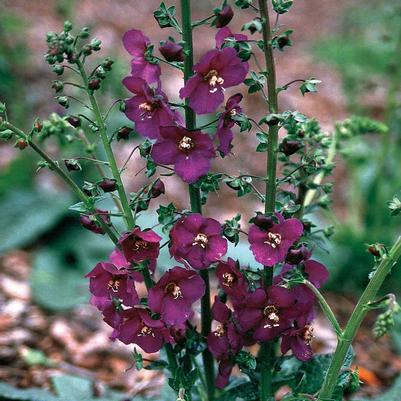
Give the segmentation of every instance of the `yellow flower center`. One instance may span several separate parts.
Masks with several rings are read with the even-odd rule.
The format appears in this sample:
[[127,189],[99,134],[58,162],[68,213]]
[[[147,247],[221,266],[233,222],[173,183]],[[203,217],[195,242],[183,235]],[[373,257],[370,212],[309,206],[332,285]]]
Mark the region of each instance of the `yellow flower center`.
[[179,150],[183,151],[184,152],[188,151],[194,148],[195,146],[194,142],[191,137],[185,136],[184,136],[180,141],[178,145]]
[[208,81],[210,87],[209,92],[212,93],[216,92],[217,90],[217,86],[219,85],[223,85],[224,83],[224,79],[221,77],[219,77],[218,72],[215,70],[210,70],[204,77],[205,80]]
[[116,279],[110,279],[108,283],[108,288],[112,290],[114,292],[118,292],[120,285],[120,280]]
[[309,325],[307,325],[304,330],[302,334],[302,336],[306,344],[309,345],[312,341],[314,337],[313,332],[313,327]]
[[279,323],[280,319],[278,315],[278,311],[277,308],[273,305],[269,305],[264,308],[263,314],[269,319],[269,323],[268,323],[263,327],[266,328],[279,327]]
[[228,286],[226,287],[231,287],[234,280],[234,276],[230,273],[226,272],[222,275],[223,281],[223,285]]
[[264,241],[264,243],[270,245],[273,249],[277,248],[277,246],[281,244],[282,238],[280,234],[276,233],[268,232],[268,235],[266,241]]
[[149,336],[155,337],[155,335],[152,329],[149,327],[145,325],[144,325],[141,330],[139,334],[138,332],[138,336],[142,337],[151,335]]
[[193,241],[192,246],[194,246],[198,245],[204,249],[205,249],[207,244],[208,244],[208,238],[206,234],[200,233],[199,234],[198,233],[194,239],[194,243]]
[[141,115],[141,119],[144,120],[144,116],[149,119],[152,118],[152,114],[151,114],[154,109],[154,105],[153,104],[148,102],[144,102],[139,105],[138,108],[143,111],[143,114]]
[[214,335],[217,337],[221,337],[225,334],[225,330],[223,326],[224,325],[219,324],[214,332]]
[[165,288],[165,293],[170,294],[172,295],[174,299],[183,298],[182,293],[180,287],[175,284],[174,282],[169,282]]
[[147,242],[139,238],[135,238],[134,240],[133,238],[132,249],[134,251],[138,251],[142,249],[146,249],[148,246]]

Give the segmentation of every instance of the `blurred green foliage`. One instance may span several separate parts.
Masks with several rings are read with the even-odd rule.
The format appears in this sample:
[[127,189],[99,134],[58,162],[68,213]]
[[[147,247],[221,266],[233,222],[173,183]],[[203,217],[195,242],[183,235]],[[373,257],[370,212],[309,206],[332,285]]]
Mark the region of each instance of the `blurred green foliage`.
[[[330,256],[324,258],[332,270],[330,288],[341,291],[360,291],[366,285],[373,260],[372,256],[368,253],[366,244],[379,242],[390,245],[399,233],[401,224],[399,218],[391,216],[386,204],[400,188],[401,154],[401,117],[399,96],[401,87],[401,2],[395,2],[367,0],[358,2],[345,11],[342,25],[337,36],[333,36],[320,41],[314,46],[313,51],[317,59],[332,64],[341,74],[349,111],[354,114],[378,118],[385,122],[389,130],[378,135],[353,137],[349,140],[341,153],[346,166],[347,184],[346,220],[338,224]],[[401,269],[394,269],[394,273],[387,281],[382,291],[400,290]]]

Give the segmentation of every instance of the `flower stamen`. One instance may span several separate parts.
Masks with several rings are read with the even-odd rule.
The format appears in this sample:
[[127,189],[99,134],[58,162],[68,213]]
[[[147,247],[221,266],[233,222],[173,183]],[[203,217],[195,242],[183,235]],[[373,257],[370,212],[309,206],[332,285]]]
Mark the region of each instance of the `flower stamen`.
[[309,325],[306,325],[302,334],[302,337],[307,345],[310,345],[314,337],[313,332],[313,327]]
[[118,292],[119,290],[120,284],[120,280],[116,279],[110,279],[108,283],[108,288],[112,290],[114,292]]
[[142,337],[147,336],[151,335],[149,336],[155,337],[155,335],[152,329],[149,327],[145,325],[144,325],[141,330],[139,334],[136,336]]
[[220,85],[220,86],[224,84],[224,79],[221,77],[219,77],[218,72],[215,70],[210,70],[204,77],[205,80],[209,82],[210,89],[209,90],[210,93],[215,93],[217,90],[217,86]]
[[269,320],[269,321],[273,323],[268,323],[263,327],[266,328],[279,327],[279,323],[280,319],[278,315],[278,311],[276,307],[273,305],[269,305],[265,307],[263,313]]
[[215,331],[214,330],[214,335],[217,337],[221,337],[225,334],[225,330],[223,325],[218,325]]
[[234,282],[234,276],[230,273],[226,272],[222,275],[223,281],[224,279],[223,284],[224,285],[231,288],[232,286],[233,280]]
[[194,246],[198,245],[204,249],[205,249],[207,244],[208,244],[208,238],[206,234],[200,233],[199,234],[198,233],[194,239],[194,243],[193,241],[192,246]]
[[173,299],[183,298],[183,296],[180,287],[175,284],[174,282],[169,282],[165,288],[165,291],[167,294],[171,294],[173,297]]
[[273,249],[277,248],[277,246],[281,244],[282,238],[280,234],[276,233],[268,232],[268,236],[266,241],[264,241],[264,243],[270,245]]
[[186,152],[194,148],[195,146],[194,142],[191,137],[185,136],[179,141],[178,146],[179,150]]

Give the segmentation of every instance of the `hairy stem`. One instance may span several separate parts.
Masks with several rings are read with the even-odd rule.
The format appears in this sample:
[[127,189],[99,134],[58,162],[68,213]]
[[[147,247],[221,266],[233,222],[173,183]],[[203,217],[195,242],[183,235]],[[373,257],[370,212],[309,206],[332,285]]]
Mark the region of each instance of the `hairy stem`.
[[342,335],[339,340],[331,363],[326,375],[323,385],[319,394],[318,401],[328,401],[332,399],[332,395],[334,391],[348,350],[353,341],[358,330],[369,309],[369,303],[374,300],[387,275],[391,272],[391,269],[401,256],[401,235],[387,254],[382,260],[359,300],[350,317]]
[[[190,0],[181,0],[182,26],[185,58],[184,61],[184,79],[185,83],[191,77],[193,68],[193,49],[192,28]],[[209,274],[206,268],[200,272],[206,286],[206,290],[201,302],[201,321],[202,325],[201,332],[205,339],[211,330],[211,316],[210,293]],[[202,353],[206,381],[208,401],[213,401],[215,392],[214,379],[214,363],[213,356],[207,348]],[[189,193],[191,208],[194,213],[202,213],[202,207],[201,203],[200,190],[191,184],[189,187]],[[186,128],[190,130],[194,130],[196,126],[196,116],[192,109],[188,106],[188,101],[186,98],[185,105],[185,114]]]
[[[263,30],[263,48],[267,73],[268,107],[270,113],[278,113],[278,101],[276,87],[276,79],[275,64],[271,42],[272,39],[268,5],[266,0],[259,0],[259,11],[262,22]],[[275,212],[276,190],[277,156],[278,138],[279,125],[272,125],[269,129],[266,170],[266,176],[267,180],[265,194],[265,214],[269,215]],[[271,341],[262,344],[258,357],[261,370],[260,397],[260,401],[273,400],[272,377],[272,369],[274,362],[274,343]],[[273,279],[273,269],[265,267],[264,281],[266,286],[271,286]]]
[[135,225],[135,223],[125,190],[113,152],[107,136],[106,127],[97,102],[95,97],[91,90],[88,89],[88,78],[83,65],[80,61],[77,61],[77,65],[86,89],[99,130],[100,135],[106,154],[113,177],[116,180],[118,192],[126,223],[128,229],[132,229]]

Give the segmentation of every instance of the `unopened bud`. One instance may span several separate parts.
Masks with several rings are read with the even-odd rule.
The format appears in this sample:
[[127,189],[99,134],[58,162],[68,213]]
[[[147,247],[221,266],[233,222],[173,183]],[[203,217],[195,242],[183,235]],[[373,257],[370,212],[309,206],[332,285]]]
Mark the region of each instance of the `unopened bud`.
[[301,142],[293,140],[290,140],[284,139],[280,145],[280,151],[281,151],[287,156],[289,156],[297,152],[302,146]]
[[180,62],[184,61],[184,57],[183,48],[182,46],[170,40],[166,40],[159,48],[160,52],[167,61],[172,62]]
[[96,78],[91,78],[88,83],[88,88],[91,90],[96,90],[100,88],[100,80]]
[[57,102],[62,106],[66,108],[66,109],[69,108],[69,101],[67,97],[65,96],[58,96],[60,97],[56,97]]
[[230,5],[226,5],[223,9],[214,14],[216,14],[216,19],[214,20],[214,24],[217,28],[221,28],[227,25],[232,19],[234,15],[233,11]]
[[86,44],[86,45],[83,46],[82,49],[83,54],[87,56],[92,54],[92,49],[91,45]]
[[53,66],[52,69],[53,72],[60,76],[61,75],[64,73],[64,66],[57,64]]
[[72,115],[68,115],[66,119],[70,125],[71,125],[76,128],[80,127],[81,125],[81,119],[79,117]]
[[257,214],[255,218],[253,219],[253,223],[260,228],[264,230],[268,230],[269,228],[273,227],[274,223],[274,221],[272,217],[270,216],[265,216],[261,214]]
[[36,118],[34,122],[34,125],[33,126],[36,131],[39,132],[42,130],[43,126],[43,125],[40,119],[38,118]]
[[72,24],[71,22],[67,20],[67,21],[64,22],[64,31],[66,32],[70,32],[72,29]]
[[68,171],[81,171],[82,169],[79,163],[76,159],[64,159],[64,163]]
[[126,126],[122,126],[117,132],[117,140],[121,140],[121,139],[125,140],[129,138],[129,136],[133,131],[133,129]]
[[107,178],[103,178],[103,180],[97,185],[105,192],[112,192],[116,190],[117,188],[116,180]]
[[157,179],[151,189],[151,196],[152,198],[156,198],[165,193],[165,186],[163,182],[159,179]]
[[25,149],[28,145],[27,141],[26,141],[23,139],[18,139],[15,144],[15,147],[21,150]]
[[51,88],[52,87],[55,91],[57,93],[61,92],[63,90],[64,86],[63,82],[59,81],[60,80],[57,80],[53,81]]

